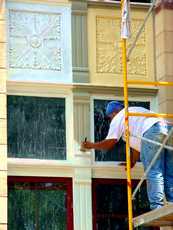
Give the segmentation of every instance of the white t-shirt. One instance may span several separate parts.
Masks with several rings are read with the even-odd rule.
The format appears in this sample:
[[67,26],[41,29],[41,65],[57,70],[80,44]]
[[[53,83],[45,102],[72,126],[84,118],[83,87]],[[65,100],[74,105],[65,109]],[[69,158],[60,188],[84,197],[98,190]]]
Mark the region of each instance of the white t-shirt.
[[[130,116],[129,118],[129,122],[130,142],[130,147],[139,151],[140,151],[141,143],[141,138],[146,131],[156,123],[160,121],[164,122],[164,120],[160,118],[148,117],[136,116]],[[110,126],[108,134],[106,138],[107,139],[117,139],[119,142],[119,140],[122,136],[122,138],[125,142],[125,109],[123,109],[113,118],[110,124]],[[153,113],[153,112],[142,107],[129,107],[128,110],[129,112],[142,113]]]

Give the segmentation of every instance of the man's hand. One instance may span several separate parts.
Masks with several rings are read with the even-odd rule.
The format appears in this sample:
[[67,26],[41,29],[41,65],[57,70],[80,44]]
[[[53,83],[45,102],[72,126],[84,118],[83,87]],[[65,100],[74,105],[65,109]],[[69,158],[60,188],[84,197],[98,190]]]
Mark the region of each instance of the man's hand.
[[85,141],[81,143],[81,149],[89,149],[104,150],[108,150],[113,148],[113,147],[117,142],[117,140],[115,139],[108,139],[98,142],[93,142]]
[[81,143],[81,149],[92,149],[93,147],[93,143],[89,141],[85,141]]

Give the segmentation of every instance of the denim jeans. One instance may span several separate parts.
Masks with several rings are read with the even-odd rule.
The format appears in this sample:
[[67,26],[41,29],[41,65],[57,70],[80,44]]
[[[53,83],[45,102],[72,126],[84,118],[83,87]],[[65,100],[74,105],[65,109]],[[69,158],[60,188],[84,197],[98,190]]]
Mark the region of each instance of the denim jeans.
[[[150,207],[151,209],[160,208],[164,203],[164,196],[165,196],[168,202],[173,202],[173,151],[164,148],[163,150],[150,170],[147,176],[147,190],[148,198],[150,203]],[[145,140],[142,140],[140,157],[142,162],[144,166],[144,171],[147,168],[160,146],[156,145],[157,144],[150,143]],[[167,132],[173,127],[169,125],[164,125],[164,127],[159,123],[154,124],[150,129],[145,132],[143,136],[148,139],[151,140],[162,143],[165,137],[165,136],[162,132],[163,129],[168,131]],[[173,136],[171,136],[171,137],[168,141],[167,145],[171,144],[172,145]]]

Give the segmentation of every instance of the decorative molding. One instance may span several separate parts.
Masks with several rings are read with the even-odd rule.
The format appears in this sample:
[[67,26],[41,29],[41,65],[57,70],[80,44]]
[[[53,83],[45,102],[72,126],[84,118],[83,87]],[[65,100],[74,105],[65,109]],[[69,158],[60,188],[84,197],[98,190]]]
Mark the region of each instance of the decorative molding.
[[[85,92],[92,94],[106,95],[110,96],[109,95],[123,96],[123,86],[121,87],[116,87],[103,85],[79,84],[75,83],[77,84],[73,84],[73,92],[78,93],[87,93]],[[128,88],[129,94],[131,96],[145,96],[143,95],[150,96],[156,96],[158,91],[158,88],[156,87],[145,88],[139,87],[141,88],[133,86]]]
[[35,12],[31,12],[15,10],[9,10],[9,34],[10,38],[9,45],[9,67],[12,68],[30,69],[39,70],[47,70],[62,71],[62,49],[61,45],[62,33],[62,14],[46,14]]
[[7,81],[7,94],[10,95],[16,95],[35,96],[54,97],[64,97],[69,95],[72,91],[73,86],[72,85],[64,84],[43,83],[43,82],[38,83],[34,83],[25,81],[21,82],[17,81]]
[[[106,17],[100,16],[96,16],[96,69],[97,73],[105,73],[118,74],[122,73],[121,53],[120,32],[119,34],[120,22],[120,18]],[[145,76],[147,75],[146,60],[146,48],[145,41],[146,43],[145,35],[145,29],[140,38],[138,42],[137,42],[135,51],[133,53],[128,66],[128,70],[129,74],[134,75]],[[128,47],[130,47],[135,36],[142,21],[141,19],[132,19],[132,36],[128,43]]]
[[87,40],[87,1],[72,1],[72,42],[73,68],[73,82],[80,82],[85,83],[89,82],[88,57],[88,50],[87,45],[88,47]]
[[[88,6],[95,7],[105,7],[103,8],[108,7],[106,8],[110,7],[108,8],[116,7],[120,7],[120,1],[108,0],[88,0]],[[150,7],[151,3],[146,3],[136,2],[132,2],[130,3],[131,7],[131,8],[146,9],[148,9]]]
[[72,83],[71,42],[71,36],[69,36],[71,29],[71,10],[70,6],[54,6],[43,4],[37,4],[13,2],[8,2],[8,38],[9,39],[8,54],[9,78],[13,80],[26,81],[38,82],[40,81],[57,83]]

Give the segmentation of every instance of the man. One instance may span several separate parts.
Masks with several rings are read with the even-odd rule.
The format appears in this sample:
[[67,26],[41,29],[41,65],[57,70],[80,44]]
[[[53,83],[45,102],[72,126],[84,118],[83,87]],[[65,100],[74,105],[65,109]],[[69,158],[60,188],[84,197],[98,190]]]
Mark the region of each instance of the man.
[[[156,142],[162,143],[164,139],[168,134],[169,130],[173,127],[169,123],[164,120],[160,118],[136,116],[130,116],[129,119],[130,145],[131,148],[135,150],[135,153],[140,152],[140,158],[143,164],[145,170],[147,168],[160,146],[146,141],[146,139],[152,140]],[[151,209],[161,208],[164,204],[164,192],[168,202],[173,202],[173,150],[163,149],[162,153],[160,154],[152,168],[150,170],[147,177],[147,191]],[[108,150],[112,148],[118,142],[121,137],[125,141],[125,113],[123,105],[117,101],[111,101],[107,106],[106,110],[106,114],[111,120],[111,121],[107,137],[103,141],[99,142],[91,142],[87,141],[82,143],[82,147],[88,149],[96,149],[100,150],[103,149]],[[142,113],[154,113],[142,107],[129,107],[129,112]],[[142,137],[146,138],[144,141]]]

